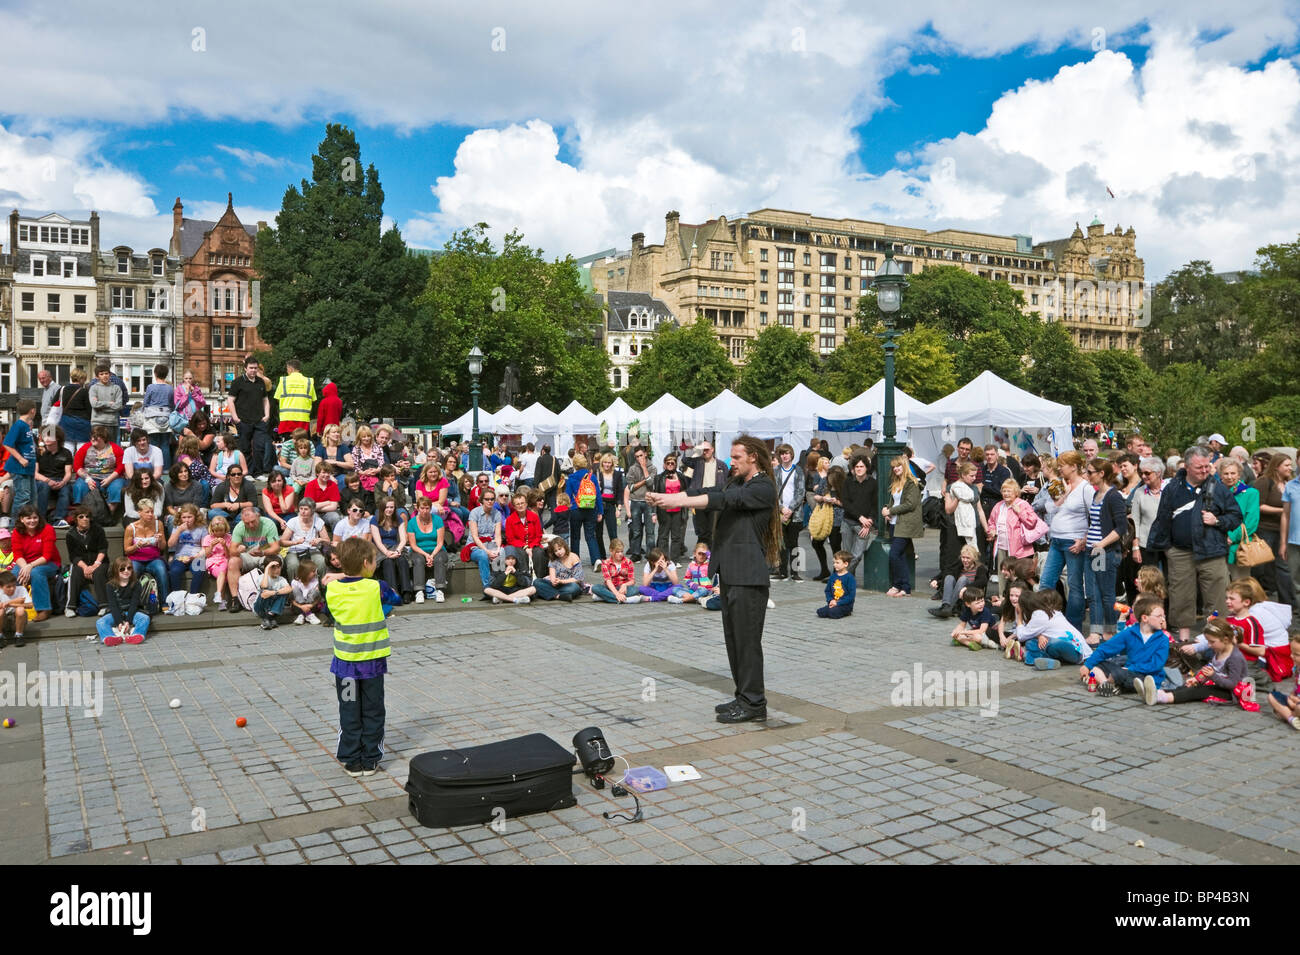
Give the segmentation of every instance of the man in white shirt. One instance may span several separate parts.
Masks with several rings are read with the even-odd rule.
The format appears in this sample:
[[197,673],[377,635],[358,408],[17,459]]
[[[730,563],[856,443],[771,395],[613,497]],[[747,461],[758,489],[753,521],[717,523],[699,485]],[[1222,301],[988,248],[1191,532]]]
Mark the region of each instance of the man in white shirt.
[[532,487],[536,486],[535,469],[539,455],[535,452],[533,443],[528,443],[525,447],[523,452],[518,455],[518,483]]

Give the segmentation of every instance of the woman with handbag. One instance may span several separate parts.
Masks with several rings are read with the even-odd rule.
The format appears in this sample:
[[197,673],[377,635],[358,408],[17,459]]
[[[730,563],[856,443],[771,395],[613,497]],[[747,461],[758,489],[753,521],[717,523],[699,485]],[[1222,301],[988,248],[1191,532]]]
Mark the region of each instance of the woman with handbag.
[[59,396],[59,405],[62,410],[59,424],[63,428],[65,436],[65,444],[74,454],[79,447],[90,440],[91,412],[88,387],[85,372],[78,368],[70,372],[70,383],[64,386]]
[[[1228,567],[1230,580],[1237,580],[1253,576],[1254,567],[1238,558],[1247,557],[1245,552],[1252,538],[1262,543],[1261,539],[1256,536],[1260,523],[1260,495],[1256,488],[1241,481],[1241,463],[1235,458],[1225,456],[1219,459],[1217,470],[1221,481],[1233,494],[1243,516],[1242,524],[1227,534],[1228,546]],[[1271,553],[1268,562],[1272,560]]]
[[1271,457],[1262,475],[1253,485],[1259,493],[1260,514],[1258,534],[1275,556],[1274,561],[1261,563],[1253,568],[1253,575],[1267,593],[1276,593],[1280,603],[1296,606],[1296,596],[1286,561],[1279,558],[1281,547],[1281,518],[1285,484],[1295,476],[1293,461],[1289,456],[1279,453]]
[[841,532],[840,527],[843,517],[843,508],[839,495],[846,475],[842,468],[829,468],[830,458],[819,456],[816,475],[809,497],[813,505],[808,526],[813,548],[818,557],[820,569],[815,581],[826,582],[830,576],[830,568],[827,561],[826,545],[829,540],[832,555],[841,549]]
[[1085,536],[1085,548],[1088,553],[1084,568],[1086,595],[1091,607],[1091,631],[1087,641],[1091,647],[1115,634],[1117,618],[1115,606],[1117,578],[1121,554],[1121,539],[1127,529],[1127,507],[1123,493],[1113,486],[1115,468],[1112,462],[1097,458],[1085,466],[1084,475],[1092,490],[1092,496],[1087,505],[1087,524]]
[[1000,568],[1008,557],[1017,559],[1034,557],[1034,543],[1047,533],[1047,526],[1037,514],[1031,504],[1020,498],[1021,486],[1013,479],[1006,479],[1001,486],[1002,500],[995,504],[987,519],[989,535],[996,538],[994,568]]

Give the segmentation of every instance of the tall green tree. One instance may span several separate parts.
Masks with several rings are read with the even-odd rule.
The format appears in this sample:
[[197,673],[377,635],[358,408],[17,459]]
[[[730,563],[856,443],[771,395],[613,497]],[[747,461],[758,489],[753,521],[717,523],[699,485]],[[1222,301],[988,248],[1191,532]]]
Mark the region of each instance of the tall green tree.
[[1197,260],[1172,273],[1155,288],[1151,304],[1151,325],[1143,332],[1142,345],[1144,358],[1153,370],[1159,371],[1172,364],[1199,363],[1211,372],[1222,363],[1242,360],[1253,355],[1258,347],[1250,318],[1241,307],[1241,290],[1213,274],[1209,261]]
[[918,324],[900,337],[895,358],[895,381],[897,386],[914,398],[924,403],[930,403],[954,391],[957,385],[952,354],[948,346],[948,336],[941,330],[925,324]]
[[[904,294],[897,321],[899,328],[907,330],[920,323],[939,329],[960,342],[977,333],[991,333],[1001,336],[1010,350],[1024,356],[1033,340],[1037,319],[1023,312],[1024,295],[1008,283],[984,278],[957,266],[927,266],[923,271],[909,277],[909,287]],[[875,305],[870,296],[860,300],[860,308],[875,313]],[[870,322],[877,321],[878,313],[864,315],[860,316]],[[972,377],[985,369],[981,368]]]
[[842,344],[823,361],[821,378],[815,390],[837,403],[844,403],[866,390],[883,376],[883,344],[870,332],[856,325],[847,330]]
[[799,333],[786,326],[774,325],[766,328],[758,335],[747,351],[745,365],[740,375],[737,395],[759,407],[765,406],[785,394],[797,384],[815,385],[818,375],[818,360],[813,351],[812,333]]
[[1114,349],[1094,352],[1089,355],[1097,370],[1100,393],[1101,420],[1112,426],[1135,419],[1142,409],[1146,391],[1152,379],[1152,372],[1137,354],[1126,350]]
[[437,348],[425,348],[429,361],[420,385],[431,397],[439,395],[456,410],[469,406],[471,382],[465,357],[476,344],[484,354],[480,404],[492,409],[500,406],[500,387],[508,367],[513,366],[517,391],[512,402],[521,409],[537,400],[556,411],[575,399],[592,410],[602,409],[613,399],[608,381],[609,359],[600,341],[601,305],[584,291],[577,268],[571,258],[547,262],[539,249],[528,247],[518,232],[507,233],[498,251],[488,235],[486,222],[454,233],[441,252],[430,260],[410,340],[437,344]]
[[[1218,405],[1212,376],[1204,366],[1197,363],[1181,363],[1167,366],[1156,374],[1144,393],[1139,418],[1143,434],[1148,435],[1154,447],[1184,449],[1198,437],[1213,429],[1224,427],[1222,407]],[[1239,430],[1224,428],[1225,434]]]
[[665,393],[670,393],[692,407],[697,407],[736,383],[736,369],[714,332],[713,326],[700,316],[685,327],[665,325],[655,331],[651,347],[643,351],[629,369],[629,384],[622,397],[634,408],[643,409]]
[[262,282],[259,334],[272,346],[271,372],[278,373],[289,356],[299,357],[307,375],[335,380],[345,403],[366,413],[387,413],[421,373],[421,351],[410,337],[413,296],[418,292],[425,267],[408,253],[396,227],[381,231],[384,195],[375,166],[362,166],[360,149],[351,129],[330,123],[312,161],[312,179],[286,189],[276,227],[262,231],[258,238],[256,263]]
[[1050,322],[1041,327],[1030,353],[1033,363],[1027,374],[1028,388],[1051,401],[1071,406],[1075,421],[1097,420],[1103,411],[1100,379],[1097,368],[1091,359],[1077,348],[1064,324],[1059,322]]
[[1004,380],[1019,387],[1023,387],[1026,375],[1026,351],[1017,349],[1005,335],[994,331],[973,331],[966,339],[953,342],[954,364],[958,385],[963,385],[971,381],[988,369]]

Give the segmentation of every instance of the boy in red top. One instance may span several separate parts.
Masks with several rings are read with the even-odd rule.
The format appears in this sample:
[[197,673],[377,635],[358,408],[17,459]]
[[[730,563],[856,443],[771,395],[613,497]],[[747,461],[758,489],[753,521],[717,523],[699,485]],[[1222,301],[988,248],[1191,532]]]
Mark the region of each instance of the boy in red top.
[[[592,590],[592,599],[614,603],[638,603],[643,599],[632,585],[634,570],[632,562],[625,556],[623,543],[616,538],[608,544],[608,555],[601,565],[601,570],[604,580],[603,584],[596,584]],[[628,592],[630,586],[634,594],[629,597]]]
[[527,568],[530,556],[535,578],[545,577],[549,570],[547,554],[542,545],[542,525],[539,516],[528,508],[528,495],[521,491],[512,496],[512,512],[507,518],[504,525],[504,535],[507,553],[515,553],[520,565]]
[[340,508],[341,497],[338,484],[333,475],[331,467],[328,463],[322,462],[316,466],[315,479],[307,484],[302,493],[302,499],[315,501],[316,512],[324,521],[331,532],[342,516]]

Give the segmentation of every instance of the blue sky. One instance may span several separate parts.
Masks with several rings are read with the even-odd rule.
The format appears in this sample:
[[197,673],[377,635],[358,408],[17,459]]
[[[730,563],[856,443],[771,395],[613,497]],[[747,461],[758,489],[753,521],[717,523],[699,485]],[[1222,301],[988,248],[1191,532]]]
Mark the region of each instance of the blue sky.
[[1227,269],[1248,266],[1260,244],[1294,240],[1300,206],[1300,72],[1296,71],[1297,0],[1249,0],[1231,7],[1195,0],[1100,0],[1081,11],[1021,0],[985,5],[917,0],[883,18],[846,0],[760,1],[743,17],[677,0],[627,10],[615,23],[600,22],[584,4],[460,6],[395,2],[362,10],[341,0],[322,0],[309,22],[279,8],[243,3],[153,17],[117,12],[86,0],[69,0],[55,21],[33,0],[13,0],[0,10],[0,32],[14,49],[60,49],[9,74],[8,112],[0,112],[0,203],[81,215],[95,207],[114,241],[150,247],[169,231],[171,202],[180,194],[191,216],[218,215],[229,190],[243,219],[273,218],[287,186],[305,176],[327,120],[349,124],[384,182],[387,214],[413,245],[439,247],[453,230],[485,220],[497,237],[516,227],[551,256],[628,246],[633,231],[659,242],[669,208],[691,223],[768,206],[916,226],[1058,237],[1099,211],[1108,225],[1134,226],[1151,278],[1198,257]]

